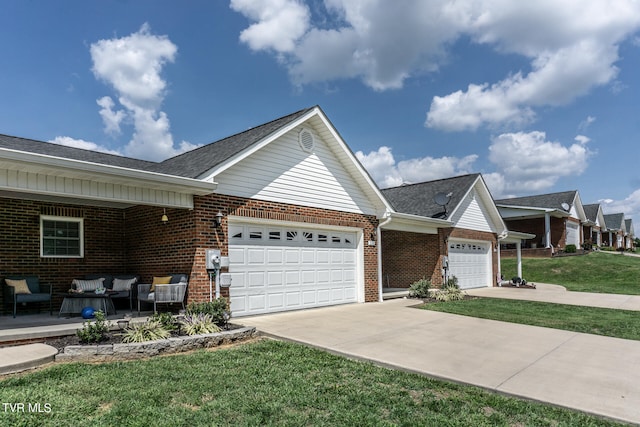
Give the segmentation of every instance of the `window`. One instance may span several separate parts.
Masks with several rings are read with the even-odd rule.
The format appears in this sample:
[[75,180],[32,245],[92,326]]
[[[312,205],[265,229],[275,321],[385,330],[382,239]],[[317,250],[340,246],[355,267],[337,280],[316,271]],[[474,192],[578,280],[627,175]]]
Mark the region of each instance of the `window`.
[[41,252],[41,257],[80,258],[84,257],[83,220],[81,218],[46,216],[40,216]]
[[269,240],[280,240],[281,238],[281,232],[279,231],[269,231]]

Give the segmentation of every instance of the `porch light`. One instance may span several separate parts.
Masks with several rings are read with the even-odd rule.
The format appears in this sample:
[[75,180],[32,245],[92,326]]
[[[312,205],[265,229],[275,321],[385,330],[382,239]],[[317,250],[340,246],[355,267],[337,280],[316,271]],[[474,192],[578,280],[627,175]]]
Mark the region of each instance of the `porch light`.
[[222,219],[224,216],[222,212],[220,211],[218,211],[214,218],[214,228],[216,228],[220,227],[222,223]]
[[164,208],[163,215],[162,214],[161,220],[163,223],[167,223],[169,219],[168,218],[168,217],[166,213],[166,208]]

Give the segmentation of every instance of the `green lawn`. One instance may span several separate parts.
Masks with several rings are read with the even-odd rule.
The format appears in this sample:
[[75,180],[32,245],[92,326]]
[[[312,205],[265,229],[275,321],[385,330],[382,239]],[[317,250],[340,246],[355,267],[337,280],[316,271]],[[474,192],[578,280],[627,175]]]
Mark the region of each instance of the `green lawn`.
[[[640,258],[625,255],[594,252],[584,256],[578,256],[540,259],[536,258],[524,258],[522,263],[523,267],[523,277],[530,282],[551,283],[561,285],[572,291],[640,295]],[[502,273],[507,280],[516,275],[516,259],[503,259],[501,263]]]
[[419,375],[386,369],[367,363],[354,361],[296,344],[264,340],[215,351],[200,351],[189,354],[154,358],[149,360],[98,364],[57,364],[45,369],[0,381],[0,402],[41,404],[41,408],[51,408],[44,413],[12,412],[6,409],[0,413],[0,426],[148,426],[281,425],[375,426],[396,425],[471,426],[494,425],[513,426],[585,426],[618,425],[614,422],[559,408],[511,398],[479,389],[430,379]]
[[443,303],[436,303],[426,304],[420,307],[429,310],[489,319],[572,331],[635,340],[640,340],[640,313],[636,311],[621,310],[527,301],[492,298],[479,298]]

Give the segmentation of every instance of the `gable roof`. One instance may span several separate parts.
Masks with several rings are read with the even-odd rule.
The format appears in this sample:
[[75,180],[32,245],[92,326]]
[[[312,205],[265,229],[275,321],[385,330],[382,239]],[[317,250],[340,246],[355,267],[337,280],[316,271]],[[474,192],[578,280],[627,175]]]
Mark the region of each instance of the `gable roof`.
[[[471,187],[481,175],[479,174],[470,174],[456,177],[400,186],[381,190],[383,194],[397,212],[431,218],[448,219],[456,206],[458,206]],[[435,198],[437,193],[451,194],[445,214],[443,206],[436,203]]]
[[601,209],[601,208],[600,204],[589,204],[587,205],[583,205],[583,208],[585,212],[586,218],[589,221],[596,223],[596,222],[598,218],[598,214]]
[[496,205],[505,206],[531,207],[536,208],[542,208],[558,210],[565,210],[561,204],[565,203],[571,206],[574,203],[577,193],[576,189],[571,191],[568,191],[546,194],[521,197],[496,200]]
[[628,234],[633,236],[634,234],[634,229],[632,221],[632,219],[625,219],[625,227],[626,231]]
[[319,106],[307,108],[236,134],[197,148],[168,159],[156,165],[156,169],[164,173],[192,178],[199,178],[204,174],[255,144],[263,140],[284,127],[294,122]]
[[616,213],[612,214],[608,214],[604,215],[605,222],[607,230],[625,230],[624,217],[624,213]]

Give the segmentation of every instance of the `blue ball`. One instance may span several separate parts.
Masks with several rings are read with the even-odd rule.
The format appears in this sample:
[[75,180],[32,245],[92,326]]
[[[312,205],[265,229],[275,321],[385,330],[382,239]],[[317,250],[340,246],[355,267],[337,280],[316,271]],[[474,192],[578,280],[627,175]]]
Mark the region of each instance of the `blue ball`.
[[89,307],[84,307],[81,312],[81,315],[83,319],[91,319],[95,317],[95,311],[93,307],[87,306]]

